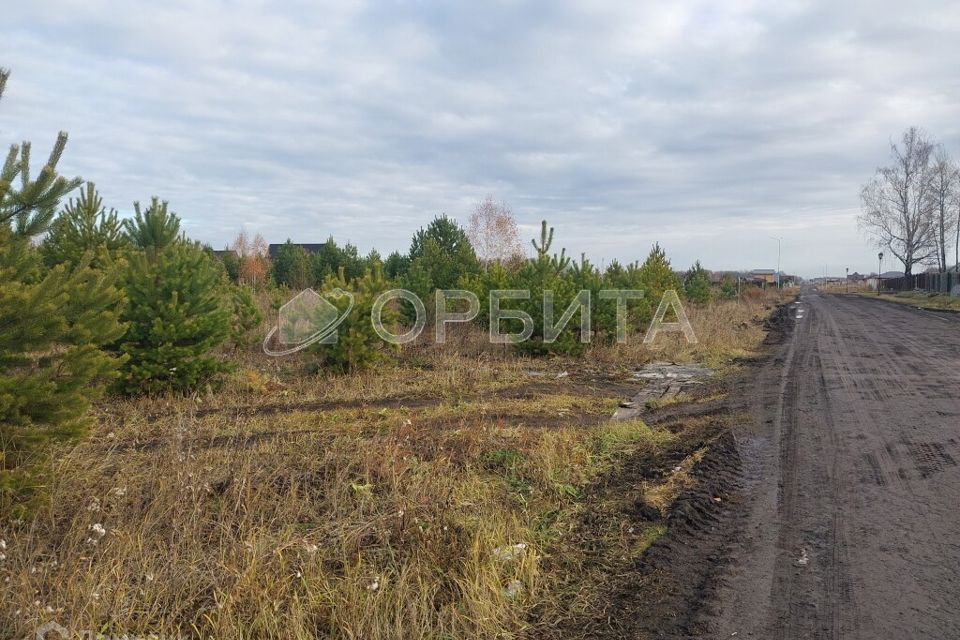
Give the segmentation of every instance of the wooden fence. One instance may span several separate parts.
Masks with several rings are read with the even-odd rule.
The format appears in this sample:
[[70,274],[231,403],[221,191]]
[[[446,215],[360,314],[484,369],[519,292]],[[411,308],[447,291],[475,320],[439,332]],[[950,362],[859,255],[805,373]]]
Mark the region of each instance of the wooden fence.
[[960,275],[954,271],[947,272],[915,274],[893,279],[888,279],[881,281],[881,289],[889,291],[907,291],[918,290],[948,293],[953,291],[954,287],[960,286]]

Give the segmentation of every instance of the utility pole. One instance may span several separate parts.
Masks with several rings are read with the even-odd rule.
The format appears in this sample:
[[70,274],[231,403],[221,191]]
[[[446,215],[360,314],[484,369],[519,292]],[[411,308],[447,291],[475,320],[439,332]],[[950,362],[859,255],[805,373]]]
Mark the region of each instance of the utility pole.
[[776,277],[777,288],[780,289],[781,287],[781,271],[780,267],[781,263],[781,244],[782,238],[776,237],[771,236],[770,238],[776,240],[778,244],[777,272]]
[[849,267],[846,267],[845,270],[846,274],[845,283],[845,293],[849,293]]

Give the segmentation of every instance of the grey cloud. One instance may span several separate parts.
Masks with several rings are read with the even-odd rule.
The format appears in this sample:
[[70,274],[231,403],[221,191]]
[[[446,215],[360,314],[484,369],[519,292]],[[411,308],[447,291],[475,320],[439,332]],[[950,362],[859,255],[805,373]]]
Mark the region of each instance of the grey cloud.
[[107,201],[122,210],[154,193],[170,200],[194,237],[222,246],[243,226],[275,240],[351,239],[364,250],[405,248],[412,232],[442,210],[464,220],[474,203],[488,193],[510,202],[531,234],[542,217],[558,226],[558,242],[603,261],[639,259],[659,239],[679,267],[699,258],[714,268],[769,266],[777,255],[771,235],[784,235],[784,269],[814,275],[827,268],[870,270],[875,253],[855,229],[858,187],[885,158],[888,139],[914,123],[925,127],[960,155],[957,112],[960,9],[947,3],[680,2],[676,3],[516,2],[460,3],[287,2],[135,3],[40,0],[15,6],[6,24],[1,63],[15,71],[0,111],[1,139],[31,138],[40,149],[62,127],[73,135],[62,167],[96,181]]

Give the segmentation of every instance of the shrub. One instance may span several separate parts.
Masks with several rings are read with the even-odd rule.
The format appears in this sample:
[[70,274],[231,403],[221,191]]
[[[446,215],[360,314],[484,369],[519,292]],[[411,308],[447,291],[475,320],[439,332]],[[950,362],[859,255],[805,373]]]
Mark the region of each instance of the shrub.
[[528,340],[516,343],[515,347],[519,352],[536,355],[559,354],[578,354],[583,352],[587,346],[580,341],[580,319],[579,312],[575,313],[565,328],[551,341],[547,340],[544,307],[544,291],[553,291],[553,313],[552,324],[556,325],[561,316],[580,291],[574,281],[569,275],[557,270],[557,264],[551,259],[541,259],[530,260],[517,274],[517,288],[530,289],[530,299],[517,300],[511,306],[505,303],[501,304],[502,308],[512,307],[527,312],[533,320],[533,332]]
[[[585,254],[581,254],[580,261],[572,263],[570,274],[578,291],[583,290],[589,291],[592,308],[591,340],[612,342],[616,338],[617,324],[617,299],[601,299],[600,294],[603,290],[631,288],[611,283],[607,275],[602,273],[586,258]],[[637,300],[627,300],[628,322],[630,318],[629,310],[636,306]],[[615,263],[618,270],[619,264]]]
[[664,250],[660,247],[659,243],[655,243],[643,264],[641,266],[638,274],[640,282],[650,298],[658,301],[667,290],[680,290],[679,283]]
[[[610,290],[638,290],[643,291],[643,297],[638,299],[630,299],[626,300],[627,310],[627,330],[639,330],[651,318],[653,313],[652,302],[642,280],[642,274],[640,264],[635,262],[624,267],[614,259],[603,274],[603,288]],[[616,335],[616,318],[617,300],[600,300],[596,303],[598,310],[599,319],[596,330],[602,332],[607,341],[612,341]]]
[[474,322],[486,329],[489,325],[489,292],[493,290],[499,290],[515,288],[518,282],[517,269],[502,263],[494,262],[485,270],[478,273],[465,274],[457,284],[457,288],[469,291],[475,294],[479,301],[479,310]]
[[[572,261],[563,249],[559,253],[551,253],[555,230],[542,221],[540,239],[531,241],[537,255],[516,268],[494,263],[486,272],[461,277],[459,287],[476,293],[481,303],[477,321],[486,327],[489,321],[489,291],[493,289],[517,289],[531,291],[528,299],[501,301],[501,309],[523,311],[533,319],[533,331],[528,340],[515,342],[518,352],[537,355],[582,353],[587,345],[580,341],[580,313],[577,309],[564,329],[550,341],[546,333],[546,318],[544,312],[544,291],[553,291],[553,317],[550,322],[556,327],[560,318],[581,292],[589,291],[591,316],[591,341],[613,341],[617,334],[617,299],[600,299],[601,290],[643,290],[643,299],[627,299],[628,328],[639,329],[649,322],[665,291],[682,289],[662,248],[655,244],[643,265],[634,263],[624,267],[615,260],[603,274],[582,253],[579,261]],[[508,319],[501,322],[500,333],[519,333],[522,327],[521,321]],[[411,269],[411,279],[417,274]]]

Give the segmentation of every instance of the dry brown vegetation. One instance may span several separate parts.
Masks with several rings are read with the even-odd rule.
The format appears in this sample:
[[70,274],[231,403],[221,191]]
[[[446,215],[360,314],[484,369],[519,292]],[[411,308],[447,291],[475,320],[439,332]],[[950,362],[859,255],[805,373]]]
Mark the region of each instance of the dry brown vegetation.
[[[885,300],[906,304],[926,309],[937,310],[956,310],[960,311],[960,299],[951,295],[917,291],[918,292],[910,291],[909,292],[887,293],[881,293],[879,297]],[[874,293],[872,297],[877,297]]]
[[[644,362],[661,359],[703,361],[718,367],[757,350],[764,336],[763,321],[776,301],[773,293],[761,299],[715,303],[689,312],[701,344],[694,346],[664,335],[652,351],[639,343],[595,348],[583,359],[522,359],[488,346],[469,328],[445,347],[418,347],[374,371],[343,377],[301,377],[275,363],[240,369],[225,392],[194,398],[111,399],[97,407],[97,426],[85,442],[59,451],[49,477],[48,502],[31,519],[2,525],[0,636],[27,637],[46,620],[101,633],[223,638],[483,638],[537,636],[543,628],[596,605],[588,586],[602,582],[603,563],[587,563],[594,535],[620,557],[635,557],[667,529],[662,522],[628,521],[604,505],[641,499],[662,513],[689,479],[686,473],[702,451],[692,451],[669,478],[645,481],[626,497],[601,490],[626,460],[643,461],[682,436],[676,425],[607,421],[618,401],[638,386],[629,373]],[[587,511],[609,516],[585,534],[582,515]]]

